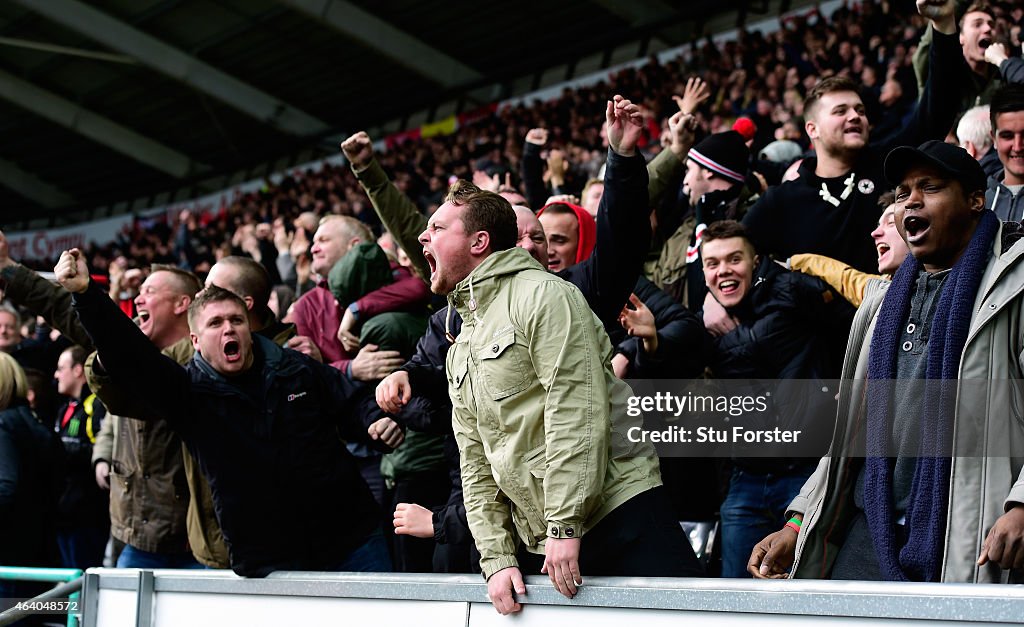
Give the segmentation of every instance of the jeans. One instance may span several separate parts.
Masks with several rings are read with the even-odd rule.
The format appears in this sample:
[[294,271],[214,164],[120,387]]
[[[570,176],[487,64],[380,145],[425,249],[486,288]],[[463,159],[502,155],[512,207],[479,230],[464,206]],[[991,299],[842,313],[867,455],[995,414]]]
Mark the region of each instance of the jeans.
[[84,526],[57,531],[57,539],[63,567],[68,568],[76,568],[84,571],[88,568],[102,566],[107,542],[109,537],[109,528]]
[[720,508],[722,539],[722,577],[742,578],[750,577],[746,569],[753,547],[768,535],[782,528],[786,521],[785,516],[787,507],[800,490],[814,468],[802,467],[783,474],[760,474],[737,468],[733,470],[728,495]]
[[117,568],[167,569],[205,569],[203,565],[197,562],[191,553],[186,552],[178,553],[156,553],[141,550],[127,543],[119,556],[116,564]]
[[370,534],[365,543],[352,550],[349,555],[334,567],[328,569],[329,571],[346,572],[392,572],[391,561],[382,531],[378,529]]

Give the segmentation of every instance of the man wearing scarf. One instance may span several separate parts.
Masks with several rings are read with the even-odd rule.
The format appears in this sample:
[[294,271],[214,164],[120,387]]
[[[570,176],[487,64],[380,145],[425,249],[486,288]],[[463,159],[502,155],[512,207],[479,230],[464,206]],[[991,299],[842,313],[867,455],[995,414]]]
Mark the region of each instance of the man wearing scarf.
[[830,451],[790,506],[791,522],[756,545],[747,568],[754,576],[915,581],[1020,583],[1024,557],[1024,480],[1021,476],[1024,421],[1020,379],[1024,379],[1024,324],[1024,244],[1018,223],[1002,223],[984,205],[985,176],[979,164],[960,148],[931,140],[917,148],[899,147],[885,159],[885,176],[896,188],[896,223],[911,252],[889,283],[872,284],[853,324],[844,369],[838,422]]

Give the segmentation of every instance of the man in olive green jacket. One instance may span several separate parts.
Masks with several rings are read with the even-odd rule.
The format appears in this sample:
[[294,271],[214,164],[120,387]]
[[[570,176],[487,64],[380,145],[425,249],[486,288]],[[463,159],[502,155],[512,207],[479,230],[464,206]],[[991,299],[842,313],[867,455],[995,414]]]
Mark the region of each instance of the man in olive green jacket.
[[519,567],[532,554],[545,554],[543,568],[559,591],[571,598],[582,581],[581,570],[603,575],[680,576],[700,573],[693,552],[665,504],[656,454],[649,444],[631,445],[626,441],[625,404],[631,390],[611,372],[611,344],[578,288],[547,272],[528,252],[514,247],[518,236],[515,214],[505,199],[460,180],[450,191],[447,201],[434,213],[420,238],[435,294],[448,294],[449,304],[463,317],[463,330],[448,353],[446,367],[453,408],[453,426],[461,455],[466,511],[492,602],[501,614],[520,610],[511,592],[526,593]]

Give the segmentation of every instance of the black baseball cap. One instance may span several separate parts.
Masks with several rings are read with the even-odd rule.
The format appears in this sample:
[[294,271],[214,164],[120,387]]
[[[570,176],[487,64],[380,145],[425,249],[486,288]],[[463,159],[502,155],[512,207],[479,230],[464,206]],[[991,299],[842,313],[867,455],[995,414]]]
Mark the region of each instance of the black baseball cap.
[[967,193],[987,189],[987,177],[978,161],[962,148],[939,140],[930,140],[915,148],[908,146],[901,146],[890,151],[884,162],[884,174],[888,182],[894,186],[900,185],[907,171],[913,166],[926,164],[935,167],[953,179],[960,181]]

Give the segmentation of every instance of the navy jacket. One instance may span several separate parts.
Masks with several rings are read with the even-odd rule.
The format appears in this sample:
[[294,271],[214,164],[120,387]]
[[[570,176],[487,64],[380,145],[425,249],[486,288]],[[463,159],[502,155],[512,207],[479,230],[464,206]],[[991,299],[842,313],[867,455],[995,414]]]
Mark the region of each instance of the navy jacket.
[[87,291],[74,297],[74,307],[97,348],[104,370],[133,387],[149,406],[150,415],[166,419],[192,453],[210,485],[217,517],[228,545],[233,571],[244,576],[263,576],[275,570],[333,570],[380,525],[380,512],[354,461],[339,437],[380,447],[370,439],[355,409],[363,387],[349,381],[338,371],[256,335],[253,339],[255,363],[262,364],[262,397],[253,397],[217,373],[198,354],[183,368],[163,355],[94,284]]

